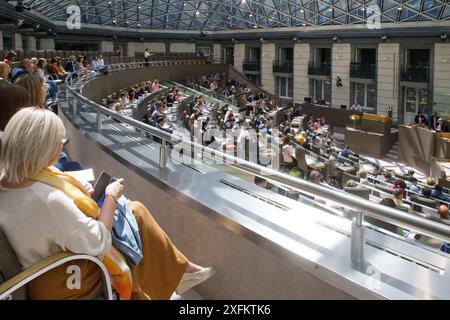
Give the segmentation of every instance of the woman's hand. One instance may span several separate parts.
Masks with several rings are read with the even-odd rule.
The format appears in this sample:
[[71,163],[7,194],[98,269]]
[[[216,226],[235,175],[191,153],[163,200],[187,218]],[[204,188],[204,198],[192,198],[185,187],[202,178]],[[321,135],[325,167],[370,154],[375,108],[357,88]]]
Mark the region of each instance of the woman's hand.
[[124,179],[122,178],[107,186],[105,191],[105,195],[107,196],[111,196],[117,203],[119,199],[123,194],[124,188],[124,187],[122,183],[124,182]]

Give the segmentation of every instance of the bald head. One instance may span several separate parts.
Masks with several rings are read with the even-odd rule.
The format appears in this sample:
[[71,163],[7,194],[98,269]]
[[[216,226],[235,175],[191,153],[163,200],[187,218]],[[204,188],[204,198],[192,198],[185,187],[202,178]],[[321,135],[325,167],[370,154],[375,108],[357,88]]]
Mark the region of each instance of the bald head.
[[441,205],[438,210],[438,213],[442,220],[443,219],[448,219],[449,215],[449,208],[445,205]]

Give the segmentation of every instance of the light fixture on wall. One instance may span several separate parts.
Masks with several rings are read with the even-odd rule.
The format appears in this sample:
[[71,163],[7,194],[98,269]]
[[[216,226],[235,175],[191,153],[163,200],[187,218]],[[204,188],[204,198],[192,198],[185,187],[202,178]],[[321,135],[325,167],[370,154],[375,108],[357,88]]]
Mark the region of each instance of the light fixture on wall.
[[340,40],[338,36],[336,35],[332,38],[333,42],[338,42]]
[[388,36],[387,35],[383,35],[381,38],[382,41],[386,42],[388,40]]
[[293,39],[294,43],[295,42],[299,40],[299,37],[295,36]]
[[447,41],[448,39],[448,35],[446,33],[442,33],[440,36],[441,40],[443,41]]
[[264,38],[261,37],[260,40],[261,44],[262,43],[264,42]]

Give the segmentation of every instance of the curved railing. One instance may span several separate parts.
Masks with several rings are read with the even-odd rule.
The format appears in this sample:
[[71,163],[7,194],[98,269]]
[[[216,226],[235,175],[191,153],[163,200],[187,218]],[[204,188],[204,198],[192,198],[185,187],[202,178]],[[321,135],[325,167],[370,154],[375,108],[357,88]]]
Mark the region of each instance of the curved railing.
[[[235,156],[212,149],[192,141],[183,140],[179,137],[157,129],[148,125],[110,110],[83,96],[82,91],[84,86],[92,79],[98,76],[98,74],[86,73],[72,73],[66,80],[67,102],[72,97],[71,106],[73,115],[77,115],[78,103],[87,106],[97,111],[97,128],[101,129],[104,115],[108,117],[131,126],[161,140],[159,166],[164,169],[167,165],[168,155],[168,145],[182,144],[194,151],[214,160],[218,158],[223,159],[225,164],[248,174],[261,177],[311,196],[322,198],[343,208],[353,211],[356,217],[353,221],[351,255],[352,262],[358,265],[364,263],[364,232],[363,219],[365,215],[405,228],[411,229],[421,234],[450,242],[450,227],[441,223],[429,220],[378,204],[372,203],[347,193],[341,192],[287,175],[272,169],[264,167]],[[133,63],[108,66],[109,72],[115,72],[146,67],[144,63]],[[185,152],[184,156],[191,156]]]

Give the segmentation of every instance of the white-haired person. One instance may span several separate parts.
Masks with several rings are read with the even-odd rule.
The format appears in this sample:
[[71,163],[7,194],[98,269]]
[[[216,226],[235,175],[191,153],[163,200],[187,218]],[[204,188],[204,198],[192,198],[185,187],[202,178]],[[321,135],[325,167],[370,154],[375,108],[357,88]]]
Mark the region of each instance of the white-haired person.
[[[61,120],[53,113],[47,110],[33,107],[20,110],[9,121],[1,138],[0,166],[1,170],[0,185],[0,226],[13,248],[24,269],[56,253],[64,251],[95,256],[102,258],[112,277],[113,288],[118,292],[121,299],[169,299],[175,291],[179,294],[208,279],[215,271],[211,268],[204,268],[190,262],[173,244],[148,211],[141,203],[130,201],[129,205],[137,222],[142,246],[143,257],[139,264],[127,263],[121,253],[112,246],[111,233],[114,221],[114,213],[124,190],[122,178],[106,187],[104,204],[99,208],[88,192],[79,182],[50,166],[58,160],[65,136],[65,129]],[[79,261],[70,263],[78,265],[80,272],[80,289],[67,288],[67,282],[70,275],[66,273],[68,265],[64,265],[33,280],[27,287],[27,294],[29,299],[72,299],[94,297],[101,291],[101,279],[98,269],[92,262]]]

